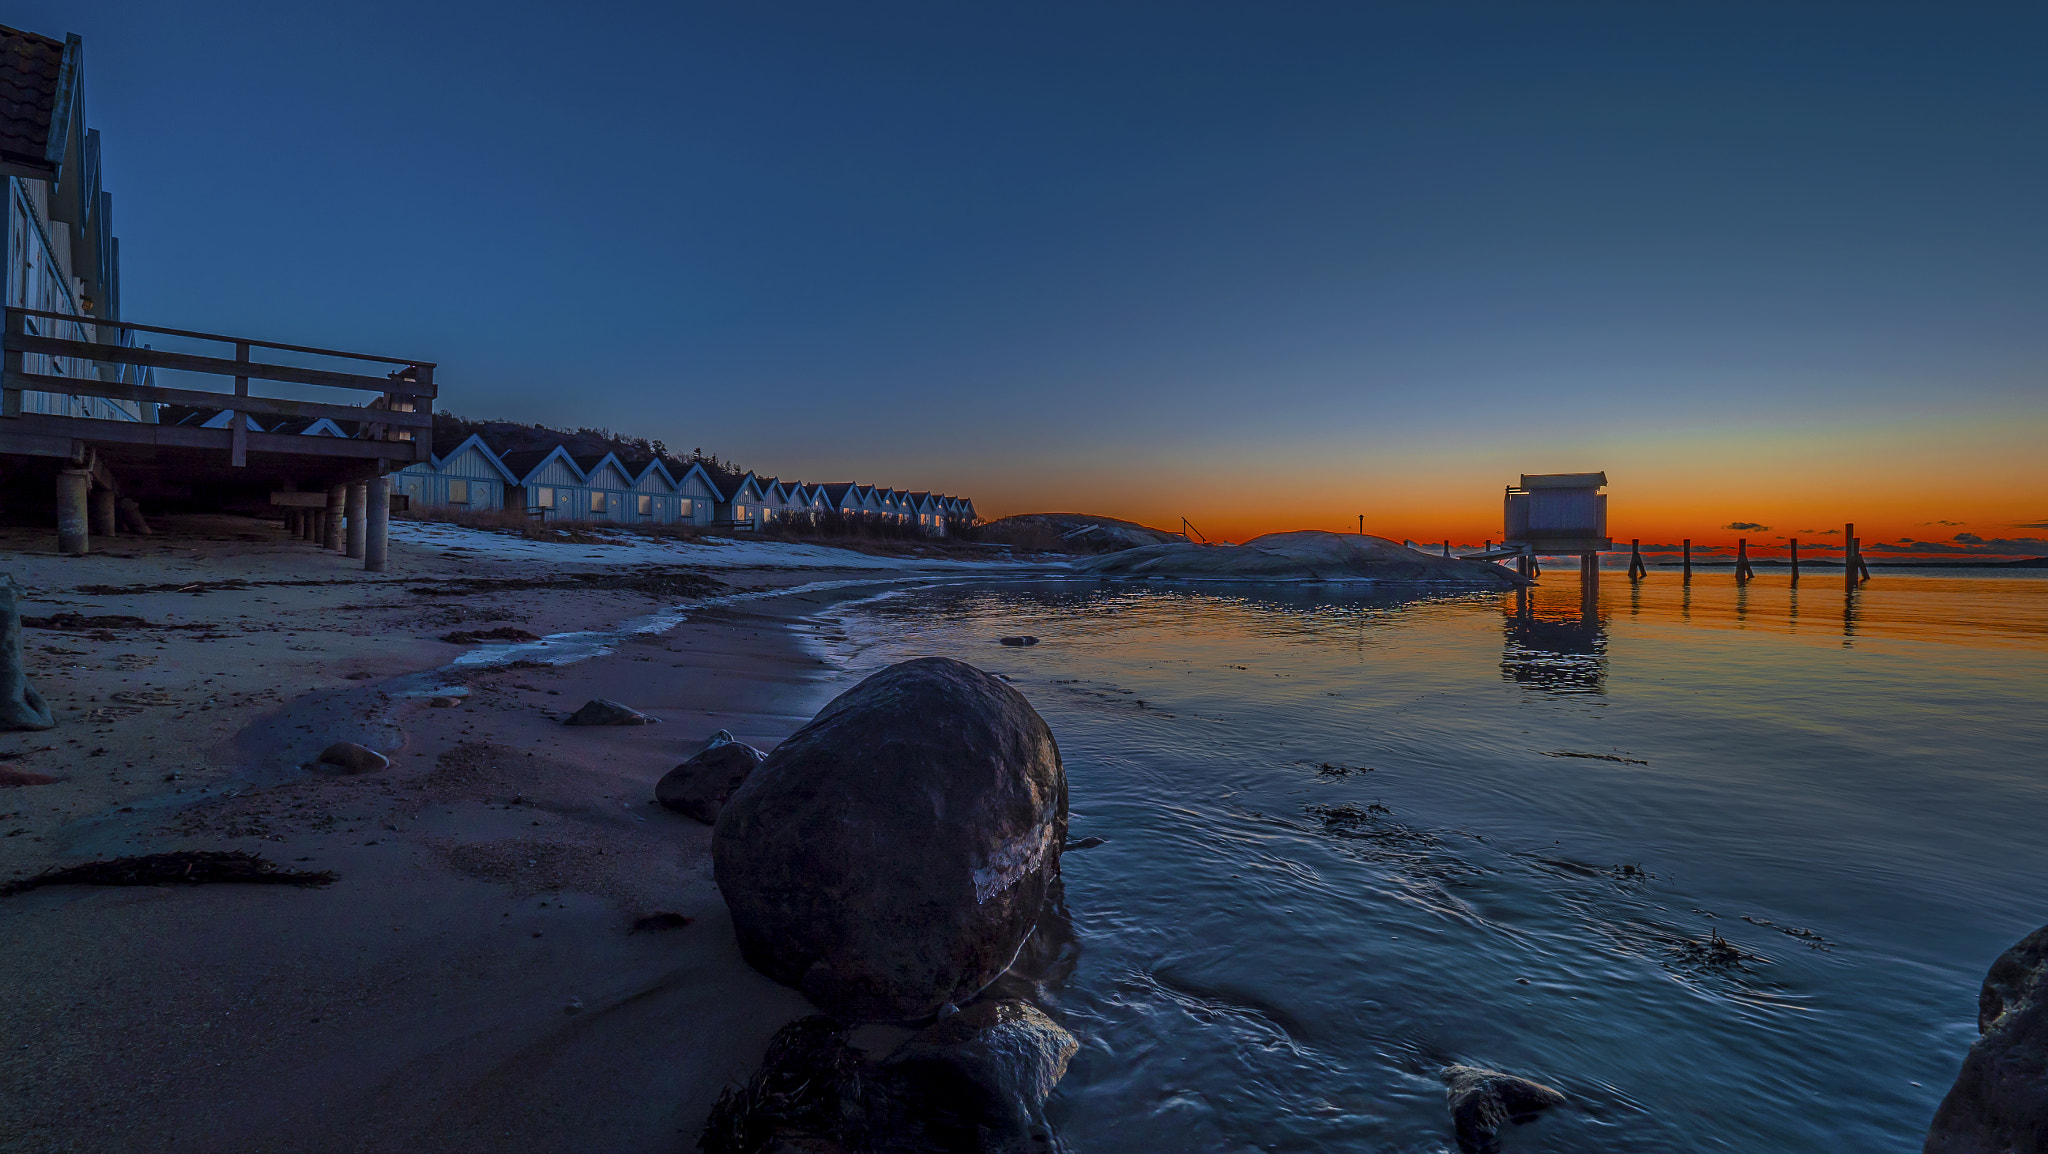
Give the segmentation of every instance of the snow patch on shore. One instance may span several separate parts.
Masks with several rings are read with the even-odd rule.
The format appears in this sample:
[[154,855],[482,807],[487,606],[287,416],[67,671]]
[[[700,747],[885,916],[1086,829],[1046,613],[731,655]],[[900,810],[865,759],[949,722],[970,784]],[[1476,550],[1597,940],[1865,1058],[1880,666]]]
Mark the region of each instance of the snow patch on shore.
[[[605,564],[677,564],[710,567],[780,566],[788,568],[960,570],[1012,569],[1023,563],[1007,559],[973,560],[875,556],[833,547],[766,540],[752,541],[705,537],[694,541],[646,538],[624,532],[608,532],[602,523],[574,523],[573,528],[605,538],[603,545],[532,540],[504,533],[440,523],[393,520],[388,528],[391,539],[408,545],[442,549],[480,559],[542,561],[568,565]],[[1053,563],[1044,567],[1065,568],[1064,563]]]

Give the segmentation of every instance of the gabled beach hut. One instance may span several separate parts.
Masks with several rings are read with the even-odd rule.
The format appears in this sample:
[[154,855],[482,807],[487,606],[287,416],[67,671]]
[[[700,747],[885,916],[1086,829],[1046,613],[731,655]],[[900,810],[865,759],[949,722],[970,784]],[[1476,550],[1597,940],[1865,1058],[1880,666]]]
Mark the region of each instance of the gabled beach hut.
[[[413,506],[483,510],[505,508],[506,496],[514,490],[515,476],[479,436],[471,435],[448,453],[410,466],[394,474],[394,490],[405,495]],[[341,435],[338,429],[335,433],[316,432],[310,425],[302,435]]]
[[548,520],[585,520],[574,512],[583,501],[584,476],[580,467],[563,446],[557,445],[550,449],[520,450],[497,455],[514,480],[505,502],[505,508],[520,509]]
[[624,521],[635,519],[628,512],[637,505],[634,499],[638,494],[630,471],[613,453],[607,452],[599,455],[577,455],[574,459],[584,474],[584,482],[575,517],[569,519]]
[[718,506],[724,497],[710,474],[699,462],[692,462],[676,482],[675,497],[677,508],[676,520],[705,525],[716,518]]

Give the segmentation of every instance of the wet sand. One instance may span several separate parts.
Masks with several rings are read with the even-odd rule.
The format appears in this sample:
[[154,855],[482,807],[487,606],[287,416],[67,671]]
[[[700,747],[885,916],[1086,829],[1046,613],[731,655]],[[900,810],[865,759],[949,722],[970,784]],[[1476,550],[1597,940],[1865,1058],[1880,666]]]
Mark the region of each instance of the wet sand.
[[[834,580],[885,581],[904,573],[734,566],[711,575],[754,598],[696,610],[676,629],[627,637],[612,654],[560,667],[481,668],[423,678],[472,647],[434,639],[447,631],[513,625],[539,635],[606,627],[674,604],[642,592],[570,585],[434,596],[415,591],[448,583],[611,571],[581,546],[559,566],[400,544],[381,578],[253,520],[212,516],[165,523],[161,537],[116,539],[105,554],[61,559],[43,537],[0,531],[5,568],[31,591],[23,613],[139,616],[151,624],[25,631],[32,679],[61,717],[51,732],[0,734],[0,767],[63,778],[57,784],[0,788],[0,880],[100,857],[191,849],[253,850],[287,868],[338,872],[333,886],[49,887],[0,899],[8,966],[0,1018],[0,1149],[50,1151],[687,1150],[718,1091],[751,1071],[771,1034],[808,1005],[742,963],[709,873],[709,828],[651,804],[653,782],[720,728],[767,749],[834,693],[833,670],[799,644],[788,623],[876,587],[800,588]],[[296,767],[337,738],[387,751],[391,769],[355,778],[310,774]],[[646,727],[563,727],[558,720],[591,697],[620,699],[663,720]],[[659,911],[692,918],[686,927],[632,932],[635,919]],[[432,705],[429,689],[460,695],[454,706]]]

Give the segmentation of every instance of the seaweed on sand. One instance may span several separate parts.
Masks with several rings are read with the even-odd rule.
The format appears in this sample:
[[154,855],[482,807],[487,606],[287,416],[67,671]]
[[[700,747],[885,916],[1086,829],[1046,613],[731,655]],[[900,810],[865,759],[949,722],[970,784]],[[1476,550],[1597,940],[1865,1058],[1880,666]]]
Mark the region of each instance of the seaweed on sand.
[[288,884],[303,886],[326,886],[339,878],[333,871],[286,871],[261,856],[243,851],[178,851],[86,863],[78,866],[56,868],[0,886],[0,897],[52,885],[140,886],[179,883],[196,884],[215,883]]

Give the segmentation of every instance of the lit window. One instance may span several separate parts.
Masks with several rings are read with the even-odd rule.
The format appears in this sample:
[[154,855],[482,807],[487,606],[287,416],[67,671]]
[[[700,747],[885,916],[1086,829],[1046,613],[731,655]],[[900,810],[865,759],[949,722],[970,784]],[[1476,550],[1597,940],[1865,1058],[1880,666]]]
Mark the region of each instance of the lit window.
[[694,507],[692,499],[680,499],[678,503],[679,509],[679,516],[687,518],[693,517]]
[[552,509],[555,504],[555,490],[551,487],[536,487],[535,492],[536,507],[544,509]]
[[589,509],[593,513],[603,513],[606,509],[606,495],[601,491],[591,491]]
[[447,484],[447,499],[449,504],[457,505],[468,504],[470,500],[468,481],[459,479],[450,479]]
[[636,512],[643,516],[651,516],[653,512],[653,497],[649,495],[638,495]]

